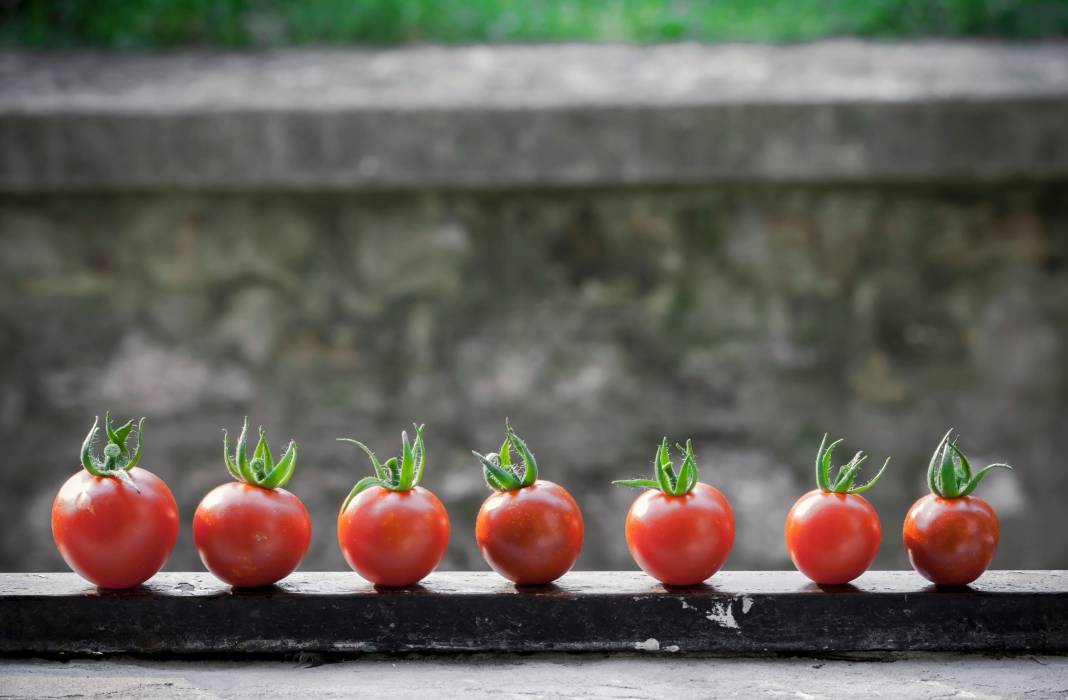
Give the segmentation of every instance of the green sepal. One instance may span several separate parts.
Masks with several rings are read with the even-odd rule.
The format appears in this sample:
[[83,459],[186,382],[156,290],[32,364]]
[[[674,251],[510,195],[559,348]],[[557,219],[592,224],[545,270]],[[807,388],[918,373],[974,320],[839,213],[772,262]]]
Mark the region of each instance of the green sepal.
[[858,451],[847,464],[839,467],[833,480],[831,474],[833,469],[832,458],[835,447],[842,443],[842,438],[827,445],[827,434],[824,434],[815,460],[817,486],[820,490],[826,493],[857,494],[867,491],[877,483],[887,469],[890,459],[888,458],[873,478],[863,485],[855,486],[855,481],[861,467],[869,457],[862,451]]
[[522,457],[524,465],[524,471],[520,483],[520,487],[526,487],[531,485],[538,479],[538,472],[536,460],[524,441],[519,437],[506,418],[506,429],[507,437],[511,445]]
[[[264,488],[271,489],[282,487],[286,485],[294,473],[297,454],[297,446],[295,441],[291,440],[286,451],[277,464],[271,467],[264,480],[260,485]],[[268,454],[268,459],[266,463],[270,465],[270,455]]]
[[[476,451],[472,451],[482,465],[484,479],[488,487],[497,491],[512,491],[533,485],[538,480],[538,470],[536,460],[524,440],[520,438],[506,418],[506,436],[498,452],[484,455]],[[513,462],[512,454],[513,450],[522,458],[522,472],[519,471],[519,466]]]
[[494,458],[499,456],[494,454],[483,455],[473,450],[472,452],[482,464],[484,477],[487,484],[490,488],[499,491],[509,491],[516,490],[522,487],[521,481],[516,476],[510,469],[505,469],[494,463]]
[[424,424],[413,424],[416,436],[414,441],[409,441],[406,431],[402,432],[402,450],[400,459],[392,457],[382,463],[371,449],[360,441],[350,438],[336,438],[339,441],[352,443],[363,450],[370,460],[375,473],[374,477],[366,477],[358,482],[346,500],[344,508],[354,496],[371,485],[377,485],[392,491],[409,491],[420,484],[425,468],[425,444],[423,436]]
[[942,498],[951,499],[969,496],[976,488],[985,475],[993,469],[1001,468],[1012,469],[1010,465],[1002,463],[991,464],[973,474],[970,463],[967,458],[957,446],[956,439],[951,439],[952,428],[944,436],[932,456],[927,475],[928,485],[932,493]]
[[99,415],[94,418],[94,422],[82,445],[80,459],[82,466],[91,474],[98,477],[110,477],[115,478],[139,492],[138,488],[128,472],[139,463],[142,452],[142,435],[145,418],[139,420],[137,424],[135,452],[131,455],[126,443],[134,427],[133,420],[128,421],[117,429],[112,425],[110,413],[106,412],[104,426],[107,442],[103,449],[103,460],[92,456],[92,447],[100,431]]
[[676,448],[685,455],[677,473],[672,465],[666,436],[664,437],[658,447],[653,463],[655,479],[629,479],[612,481],[614,485],[658,490],[667,495],[676,496],[683,496],[691,492],[698,482],[698,470],[691,440],[687,440],[685,447],[676,443]]
[[295,470],[297,447],[296,442],[291,439],[281,459],[275,462],[270,450],[265,430],[259,426],[259,437],[251,459],[247,455],[248,441],[248,419],[246,415],[243,423],[243,427],[232,457],[231,455],[228,431],[223,429],[224,461],[228,471],[235,480],[269,490],[283,487],[290,481]]

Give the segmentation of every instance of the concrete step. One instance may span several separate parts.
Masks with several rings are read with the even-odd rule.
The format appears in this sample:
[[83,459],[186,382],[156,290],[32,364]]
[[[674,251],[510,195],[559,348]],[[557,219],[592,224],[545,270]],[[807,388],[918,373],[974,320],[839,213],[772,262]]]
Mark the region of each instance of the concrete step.
[[723,182],[984,181],[1061,178],[1068,175],[1068,43],[1012,44],[989,42],[870,43],[843,40],[784,46],[742,45],[423,47],[373,51],[310,49],[247,53],[185,52],[158,54],[0,52],[0,191],[89,191],[168,188],[211,189],[372,189],[555,187]]

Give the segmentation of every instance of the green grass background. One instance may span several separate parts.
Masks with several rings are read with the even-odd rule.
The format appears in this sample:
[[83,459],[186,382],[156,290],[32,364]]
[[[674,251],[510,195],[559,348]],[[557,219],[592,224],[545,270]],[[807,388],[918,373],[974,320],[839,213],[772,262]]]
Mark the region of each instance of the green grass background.
[[0,42],[9,46],[147,48],[197,45],[231,47],[309,44],[364,44],[568,41],[799,41],[831,36],[875,37],[982,36],[1006,38],[1037,38],[1068,35],[1068,0],[279,0],[0,0]]

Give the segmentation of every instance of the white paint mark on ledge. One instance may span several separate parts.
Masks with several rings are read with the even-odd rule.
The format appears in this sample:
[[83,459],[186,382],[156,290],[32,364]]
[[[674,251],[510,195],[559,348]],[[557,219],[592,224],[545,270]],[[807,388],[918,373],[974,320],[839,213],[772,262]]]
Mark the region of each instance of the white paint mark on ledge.
[[[739,629],[739,626],[733,614],[732,605],[733,599],[723,603],[715,602],[711,603],[711,609],[706,613],[698,607],[689,604],[684,600],[680,600],[683,609],[693,609],[704,614],[707,619],[716,624],[722,627],[734,629]],[[745,604],[743,600],[743,608]]]
[[658,640],[654,638],[649,638],[642,642],[638,642],[634,643],[634,649],[641,651],[660,651],[660,644]]
[[661,647],[659,640],[654,638],[650,638],[642,642],[638,642],[634,643],[634,649],[641,651],[649,651],[653,652],[657,651],[678,652],[681,648],[677,645],[670,645]]
[[752,607],[754,603],[753,599],[747,596],[742,596],[742,613],[747,614]]

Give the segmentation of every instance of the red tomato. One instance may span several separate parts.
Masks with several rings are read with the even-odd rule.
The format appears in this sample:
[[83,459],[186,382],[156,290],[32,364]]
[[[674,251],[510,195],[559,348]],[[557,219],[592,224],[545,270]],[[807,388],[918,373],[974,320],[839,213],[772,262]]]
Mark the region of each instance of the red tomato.
[[676,496],[653,490],[644,491],[632,505],[626,518],[626,539],[629,551],[637,564],[647,573],[667,585],[682,586],[699,584],[715,574],[725,563],[733,545],[735,526],[732,510],[727,500],[716,488],[698,481],[687,494]]
[[904,545],[910,561],[918,573],[935,584],[950,586],[964,586],[975,580],[986,570],[993,558],[999,539],[999,522],[991,506],[979,497],[967,496],[946,499],[929,493],[917,501],[908,512],[903,527]]
[[825,492],[818,489],[806,493],[793,506],[786,517],[785,536],[786,546],[793,563],[801,573],[818,584],[831,585],[845,584],[863,574],[874,560],[881,542],[881,528],[878,514],[868,501],[858,494]]
[[339,514],[337,528],[339,545],[346,562],[362,577],[379,586],[408,586],[419,582],[437,566],[446,551],[450,535],[450,524],[445,508],[433,493],[419,485],[407,490],[394,491],[380,486],[370,486],[353,497]]
[[235,587],[258,587],[273,584],[293,572],[303,559],[310,542],[311,526],[307,510],[296,496],[281,488],[270,489],[244,483],[232,482],[221,485],[208,493],[197,508],[193,523],[193,536],[198,553],[206,568],[221,580]]
[[476,520],[476,541],[486,562],[501,575],[519,585],[542,585],[556,580],[572,567],[580,552],[584,531],[582,515],[576,502],[566,490],[553,482],[538,480],[530,485],[513,490],[495,492],[487,498],[481,507]]
[[172,550],[178,535],[178,509],[170,490],[163,481],[145,469],[133,467],[127,473],[140,492],[114,477],[100,477],[83,470],[69,478],[57,494],[52,507],[51,522],[54,539],[61,556],[76,573],[99,587],[119,589],[139,586],[160,570]]

